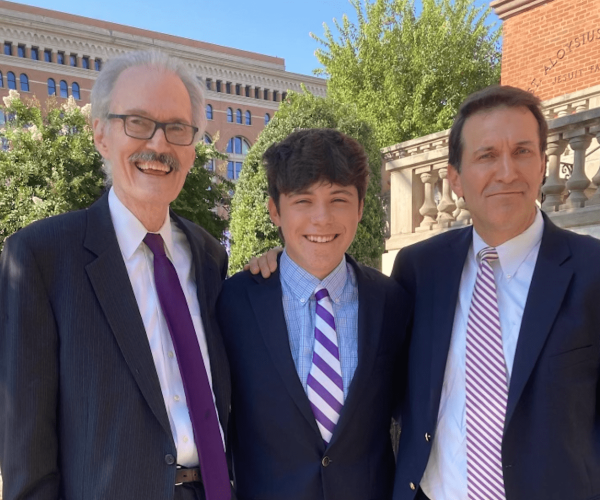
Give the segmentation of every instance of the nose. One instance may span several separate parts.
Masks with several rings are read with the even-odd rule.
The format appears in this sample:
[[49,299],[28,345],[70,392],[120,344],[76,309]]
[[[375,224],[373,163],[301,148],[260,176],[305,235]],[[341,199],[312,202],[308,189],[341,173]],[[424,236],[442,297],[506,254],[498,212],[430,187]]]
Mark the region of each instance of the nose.
[[147,145],[150,149],[159,150],[166,147],[169,143],[167,142],[164,129],[159,127],[155,131],[154,135],[149,139],[147,141]]
[[332,212],[331,208],[328,203],[320,202],[322,203],[315,203],[313,208],[312,215],[312,222],[315,224],[325,224],[330,222],[332,218]]
[[506,184],[509,184],[514,181],[518,178],[518,167],[516,159],[508,152],[504,152],[500,157],[498,163],[498,167],[496,173],[496,179]]

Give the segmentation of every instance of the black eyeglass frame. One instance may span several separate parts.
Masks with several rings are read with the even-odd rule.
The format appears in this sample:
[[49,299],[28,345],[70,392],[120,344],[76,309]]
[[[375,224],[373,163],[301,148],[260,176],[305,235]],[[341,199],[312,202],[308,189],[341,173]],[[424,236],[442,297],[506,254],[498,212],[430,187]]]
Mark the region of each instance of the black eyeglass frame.
[[[199,128],[195,126],[178,122],[160,122],[143,116],[132,114],[115,114],[109,113],[106,119],[119,119],[123,120],[123,130],[126,135],[135,139],[144,140],[148,140],[152,139],[158,129],[162,129],[165,137],[165,140],[171,144],[181,146],[188,146],[192,144],[199,130]],[[154,129],[148,137],[138,137],[130,134],[127,130],[127,117],[137,117],[154,123],[155,125]],[[179,143],[173,142],[168,139],[167,128],[170,125],[178,125],[192,129],[194,133],[189,143]]]

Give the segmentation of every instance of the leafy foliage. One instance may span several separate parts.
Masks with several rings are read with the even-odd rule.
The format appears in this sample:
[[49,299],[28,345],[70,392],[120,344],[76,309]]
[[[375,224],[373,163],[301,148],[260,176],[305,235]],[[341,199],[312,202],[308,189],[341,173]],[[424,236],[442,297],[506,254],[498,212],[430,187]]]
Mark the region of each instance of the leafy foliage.
[[377,267],[383,248],[383,211],[380,195],[380,171],[381,163],[379,149],[369,125],[359,118],[354,106],[342,105],[329,98],[321,98],[308,93],[305,88],[303,94],[290,92],[269,124],[262,132],[245,159],[232,203],[230,226],[232,241],[230,264],[230,272],[237,272],[253,256],[260,254],[273,247],[281,244],[277,229],[270,220],[267,209],[267,182],[261,158],[268,147],[275,142],[281,141],[297,128],[334,128],[354,138],[363,145],[367,153],[372,172],[366,197],[362,220],[359,225],[355,239],[348,252],[359,261]]
[[[18,92],[11,90],[8,97],[4,97],[4,113],[8,119],[0,134],[3,148],[0,148],[0,251],[6,238],[12,233],[36,220],[69,211],[85,208],[94,202],[104,190],[104,177],[101,169],[102,159],[95,149],[89,121],[90,106],[78,107],[72,97],[60,107],[54,100],[48,101],[46,112],[42,113],[40,103],[34,99],[23,102]],[[202,225],[219,239],[222,235],[227,223],[212,211],[217,201],[226,201],[230,184],[219,179],[202,167],[210,158],[225,158],[211,145],[201,143],[196,147],[197,158],[179,199],[172,205],[182,215]]]
[[316,55],[323,68],[315,72],[329,77],[328,95],[341,102],[354,103],[360,116],[372,124],[380,148],[449,128],[461,102],[470,93],[500,81],[500,30],[485,24],[485,20],[490,11],[475,7],[474,0],[422,0],[422,10],[417,14],[413,0],[349,0],[357,12],[357,24],[351,23],[345,14],[340,22],[333,20],[338,34],[337,39],[326,24],[323,38],[310,34],[324,46],[316,51]]

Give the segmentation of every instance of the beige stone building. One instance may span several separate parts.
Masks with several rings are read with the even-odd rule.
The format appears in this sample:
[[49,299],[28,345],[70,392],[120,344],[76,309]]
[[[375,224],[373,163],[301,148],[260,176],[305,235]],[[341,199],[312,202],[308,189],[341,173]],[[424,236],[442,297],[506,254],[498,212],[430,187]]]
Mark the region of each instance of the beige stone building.
[[230,159],[215,166],[220,174],[237,180],[244,156],[290,90],[300,91],[302,83],[315,95],[324,96],[326,91],[326,82],[319,78],[287,72],[284,59],[170,35],[0,0],[0,98],[8,94],[10,88],[18,90],[24,98],[36,96],[43,104],[52,95],[60,101],[72,95],[81,107],[89,102],[91,89],[102,64],[112,57],[127,51],[145,49],[158,49],[177,56],[187,63],[206,88],[208,125],[205,139],[211,141],[219,133],[218,148],[228,153]]
[[[600,238],[600,2],[596,0],[494,0],[490,4],[503,22],[503,46],[501,83],[522,88],[538,95],[543,101],[544,111],[549,124],[547,175],[540,198],[540,206],[558,226]],[[445,130],[383,149],[383,189],[390,192],[389,236],[382,262],[383,272],[390,274],[396,254],[401,248],[447,230],[472,223],[467,204],[452,193],[447,178],[448,146],[449,131]]]

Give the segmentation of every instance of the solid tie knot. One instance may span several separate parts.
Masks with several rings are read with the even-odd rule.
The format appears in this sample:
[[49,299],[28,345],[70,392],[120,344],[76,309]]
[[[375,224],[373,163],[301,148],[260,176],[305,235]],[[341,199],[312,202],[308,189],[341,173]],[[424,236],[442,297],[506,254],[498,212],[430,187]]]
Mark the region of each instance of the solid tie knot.
[[478,257],[480,261],[480,262],[485,261],[489,263],[493,262],[494,261],[499,259],[498,254],[496,248],[492,247],[485,247],[478,253]]
[[329,297],[329,294],[326,288],[325,288],[320,285],[318,285],[315,291],[315,297],[317,301],[318,302],[327,297]]
[[160,234],[152,233],[147,233],[143,241],[147,245],[154,255],[155,257],[162,256],[166,255],[165,251],[163,238]]

